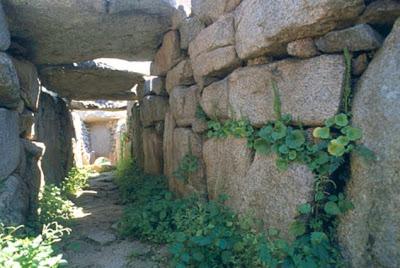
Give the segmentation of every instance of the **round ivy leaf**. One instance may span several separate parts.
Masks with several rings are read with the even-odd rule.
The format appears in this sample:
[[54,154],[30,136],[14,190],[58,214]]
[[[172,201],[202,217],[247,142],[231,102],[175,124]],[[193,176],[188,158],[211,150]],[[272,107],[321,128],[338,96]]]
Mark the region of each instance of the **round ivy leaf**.
[[314,232],[312,233],[311,234],[311,240],[312,244],[319,244],[324,241],[327,241],[328,240],[328,236],[325,233],[321,232]]
[[260,139],[255,140],[254,145],[254,147],[257,152],[258,153],[266,155],[267,154],[271,153],[271,147],[269,143],[263,139],[259,138]]
[[270,140],[271,139],[271,135],[273,131],[273,127],[270,125],[268,125],[264,127],[258,132],[258,136],[266,140]]
[[289,153],[289,160],[293,161],[294,160],[297,158],[297,152],[293,150],[292,149]]
[[351,141],[355,141],[358,140],[362,138],[362,130],[358,128],[352,127],[350,127],[346,129],[346,134],[347,138]]
[[318,127],[314,129],[313,134],[313,135],[315,138],[328,139],[330,138],[330,129],[327,127],[322,127],[324,128]]
[[345,146],[349,144],[348,143],[350,142],[350,139],[346,136],[340,136],[336,139],[337,141],[337,142]]
[[305,142],[306,141],[305,136],[301,130],[294,130],[293,132],[292,130],[286,138],[286,144],[289,148],[294,149],[300,148]]
[[311,205],[309,203],[305,203],[298,206],[298,212],[301,214],[307,214],[311,213],[312,209]]
[[329,143],[328,148],[328,152],[332,155],[338,157],[343,156],[343,155],[345,152],[345,146],[337,141],[338,140],[333,140]]
[[282,171],[286,171],[288,168],[288,162],[287,160],[282,158],[278,158],[276,161],[276,165],[278,169]]
[[339,114],[335,116],[335,124],[340,127],[344,127],[348,125],[349,121],[348,122],[348,117],[347,115],[342,113],[343,114]]
[[291,225],[289,229],[289,231],[293,236],[298,237],[304,235],[306,231],[306,227],[304,223],[299,221],[294,221]]
[[325,121],[325,126],[329,128],[330,127],[332,127],[335,123],[335,118],[333,117],[331,118],[330,118],[326,120]]
[[285,137],[287,133],[287,128],[282,122],[278,121],[275,124],[274,130],[272,134],[272,137],[275,141],[281,139]]
[[335,202],[331,201],[330,201],[326,203],[324,207],[325,212],[330,215],[337,215],[341,213],[341,212],[338,206]]
[[330,157],[329,156],[326,152],[322,151],[321,151],[316,154],[316,158],[315,160],[317,164],[322,165],[330,161]]
[[280,146],[279,147],[278,149],[280,153],[284,154],[288,154],[289,152],[289,148],[284,144]]

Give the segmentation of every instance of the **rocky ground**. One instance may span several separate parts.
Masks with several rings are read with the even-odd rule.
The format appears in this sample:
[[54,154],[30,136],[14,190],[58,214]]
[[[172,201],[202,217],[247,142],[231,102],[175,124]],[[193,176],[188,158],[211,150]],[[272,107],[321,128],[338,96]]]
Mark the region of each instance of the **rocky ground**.
[[71,236],[64,241],[63,246],[64,256],[69,263],[68,267],[85,268],[121,268],[125,267],[146,268],[151,268],[166,267],[167,249],[161,246],[146,244],[138,241],[119,238],[116,231],[117,223],[121,216],[123,211],[123,207],[120,202],[118,190],[116,186],[113,182],[113,173],[104,173],[95,177],[90,180],[90,187],[81,194],[77,199],[75,203],[79,208],[76,213]]

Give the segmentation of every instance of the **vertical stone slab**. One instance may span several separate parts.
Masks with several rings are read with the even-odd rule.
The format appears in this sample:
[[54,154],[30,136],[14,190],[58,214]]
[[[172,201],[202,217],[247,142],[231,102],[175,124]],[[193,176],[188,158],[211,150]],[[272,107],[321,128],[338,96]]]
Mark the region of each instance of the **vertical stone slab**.
[[6,178],[17,168],[20,161],[20,149],[18,113],[15,111],[7,110],[9,109],[0,108],[0,182]]
[[10,33],[8,27],[8,23],[7,23],[5,14],[1,3],[0,5],[0,50],[3,51],[7,50],[9,47],[11,42],[10,39]]
[[20,100],[20,86],[15,68],[10,57],[6,53],[0,52],[0,107],[6,107],[4,108],[14,109],[18,107]]
[[156,175],[163,175],[163,141],[162,136],[158,134],[155,128],[144,128],[142,134],[143,140],[144,162],[144,172],[149,174]]
[[343,253],[353,267],[400,267],[400,212],[399,208],[400,200],[400,111],[400,20],[397,20],[391,33],[387,38],[381,50],[378,52],[359,82],[354,98],[353,107],[353,124],[363,130],[363,136],[362,141],[365,145],[376,153],[377,158],[375,162],[366,161],[357,155],[353,155],[351,161],[351,178],[347,188],[347,194],[356,208],[342,218],[339,228],[339,240],[343,249]]

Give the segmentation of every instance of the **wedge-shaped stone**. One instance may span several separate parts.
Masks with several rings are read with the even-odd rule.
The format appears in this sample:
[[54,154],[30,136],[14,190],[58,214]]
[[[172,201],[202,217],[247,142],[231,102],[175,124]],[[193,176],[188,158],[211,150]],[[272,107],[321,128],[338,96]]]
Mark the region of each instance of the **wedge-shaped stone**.
[[101,62],[89,61],[78,64],[54,66],[48,67],[40,70],[40,77],[43,84],[47,89],[57,92],[60,96],[72,99],[87,100],[105,99],[112,100],[132,100],[136,95],[132,92],[132,88],[137,84],[144,84],[143,74],[123,69],[117,69]]
[[382,48],[378,52],[359,82],[354,98],[353,107],[353,124],[363,130],[363,137],[361,142],[376,154],[377,161],[367,161],[355,153],[351,158],[351,177],[347,189],[347,196],[354,205],[355,209],[342,218],[339,227],[339,240],[345,256],[350,263],[352,267],[400,267],[400,212],[399,208],[400,198],[400,116],[400,93],[399,89],[400,79],[400,20],[398,19],[391,33],[387,38]]
[[201,21],[202,21],[208,25],[218,20],[223,14],[228,13],[234,10],[236,6],[240,4],[241,0],[192,0],[191,5],[192,3],[192,13],[199,17]]
[[282,105],[281,104],[282,114],[292,114],[294,121],[299,121],[305,125],[310,126],[322,125],[324,120],[334,115],[338,112],[341,100],[345,68],[343,57],[338,55],[325,55],[305,60],[285,60],[266,65],[247,67],[238,69],[228,76],[227,81],[214,84],[204,90],[202,100],[203,109],[211,118],[216,116],[223,118],[248,119],[254,126],[261,126],[275,119],[274,104],[274,95],[271,82],[274,80],[277,84]]
[[166,88],[169,94],[171,94],[172,89],[177,86],[181,85],[185,86],[186,85],[192,85],[196,82],[194,80],[192,67],[190,59],[187,59],[182,61],[178,64],[171,70],[168,73],[166,79]]
[[155,128],[151,127],[152,128],[143,128],[143,141],[144,163],[144,172],[154,175],[162,175],[163,171],[163,138],[159,134]]
[[177,64],[181,59],[180,43],[179,34],[177,31],[170,31],[164,35],[163,42],[161,47],[156,54],[151,66],[151,74],[157,76],[165,76],[169,70]]
[[385,24],[392,24],[400,15],[400,2],[397,0],[377,0],[368,5],[359,20],[360,23],[376,24],[380,25]]
[[370,26],[366,24],[361,24],[347,29],[331,32],[320,38],[315,42],[319,50],[326,53],[330,53],[341,52],[346,48],[350,51],[366,51],[378,49],[382,45],[383,39],[381,35],[377,32]]
[[238,55],[242,59],[246,59],[256,57],[266,53],[273,55],[282,53],[282,46],[292,41],[303,38],[322,35],[332,30],[340,23],[347,20],[356,18],[360,12],[364,9],[364,0],[301,0],[295,1],[277,0],[273,1],[257,0],[243,0],[236,10],[235,22],[237,27],[236,36],[236,47]]

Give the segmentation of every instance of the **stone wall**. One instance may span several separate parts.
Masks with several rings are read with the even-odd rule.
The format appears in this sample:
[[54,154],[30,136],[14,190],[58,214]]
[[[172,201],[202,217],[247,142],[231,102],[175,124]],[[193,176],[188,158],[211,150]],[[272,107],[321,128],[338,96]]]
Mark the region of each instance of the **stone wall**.
[[[246,140],[231,137],[226,139],[209,139],[206,134],[207,124],[195,116],[199,106],[211,118],[223,121],[230,119],[248,119],[253,127],[258,128],[275,119],[272,80],[277,83],[282,103],[282,113],[292,114],[295,122],[310,130],[322,125],[326,119],[338,113],[341,108],[346,70],[343,51],[346,47],[352,54],[352,82],[355,88],[354,123],[366,130],[364,142],[378,153],[381,159],[364,170],[357,157],[353,156],[351,181],[346,190],[357,208],[341,220],[339,240],[345,256],[353,267],[399,267],[399,246],[400,215],[394,204],[400,195],[399,166],[395,152],[400,142],[397,128],[400,121],[395,105],[399,101],[398,82],[400,62],[398,25],[387,38],[400,11],[400,3],[390,0],[367,1],[359,0],[287,1],[239,0],[192,0],[192,15],[184,17],[181,10],[174,15],[172,28],[164,35],[163,42],[152,64],[152,75],[157,75],[141,89],[140,100],[132,109],[133,154],[146,172],[157,174],[162,173],[168,177],[171,190],[180,195],[195,193],[203,194],[212,199],[224,193],[230,196],[228,204],[239,212],[252,212],[264,221],[268,227],[276,227],[286,233],[289,225],[297,216],[296,206],[313,200],[314,176],[305,165],[292,165],[286,172],[280,172],[276,167],[274,158],[256,154],[246,146]],[[199,159],[199,170],[183,182],[174,176],[183,157],[190,152]],[[391,129],[386,134],[382,129]]]

